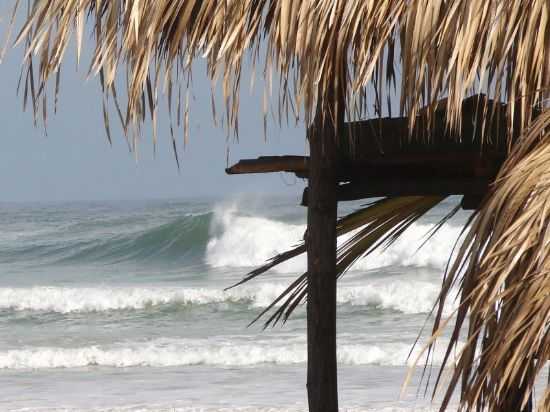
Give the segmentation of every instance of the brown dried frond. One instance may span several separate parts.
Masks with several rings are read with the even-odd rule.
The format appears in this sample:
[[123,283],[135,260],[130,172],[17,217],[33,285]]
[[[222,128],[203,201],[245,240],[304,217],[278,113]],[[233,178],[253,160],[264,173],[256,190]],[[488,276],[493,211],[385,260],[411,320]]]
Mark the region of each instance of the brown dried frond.
[[544,412],[550,410],[550,390],[546,390],[541,400],[537,410],[540,412]]
[[[279,110],[299,108],[308,124],[319,106],[327,115],[337,103],[335,90],[346,90],[348,117],[364,116],[369,110],[366,93],[372,85],[376,91],[375,112],[381,114],[381,105],[392,92],[390,85],[401,81],[396,93],[401,97],[401,110],[413,122],[421,107],[428,106],[425,116],[432,116],[437,101],[446,95],[449,125],[460,127],[461,100],[466,96],[483,90],[489,97],[508,102],[508,131],[527,126],[532,119],[534,107],[550,95],[550,3],[546,0],[493,0],[481,1],[459,0],[103,0],[32,0],[28,18],[20,31],[17,41],[26,45],[27,82],[32,82],[34,109],[38,111],[38,100],[48,80],[56,77],[71,38],[76,40],[77,55],[80,59],[87,17],[93,30],[94,50],[89,70],[92,75],[102,74],[104,94],[114,96],[117,74],[127,77],[127,108],[119,111],[126,133],[131,127],[138,132],[148,105],[155,125],[158,88],[165,89],[168,100],[172,100],[172,88],[179,82],[185,84],[195,59],[206,58],[208,75],[214,81],[221,81],[229,126],[237,128],[240,83],[244,57],[248,55],[263,65],[268,87],[271,91],[271,75],[280,74]],[[347,88],[337,82],[346,78]],[[32,67],[38,72],[31,76]],[[395,77],[400,70],[401,80]]]
[[[460,387],[462,411],[505,411],[519,399],[525,407],[533,394],[535,383],[550,358],[550,109],[547,109],[526,132],[505,163],[489,195],[473,220],[459,253],[444,282],[434,329],[434,333],[439,333],[443,306],[453,284],[460,285],[460,303],[447,355],[449,355],[465,332],[465,344],[445,396],[443,411],[453,392]],[[548,386],[540,404],[547,404],[549,390]],[[444,361],[438,381],[445,365]]]

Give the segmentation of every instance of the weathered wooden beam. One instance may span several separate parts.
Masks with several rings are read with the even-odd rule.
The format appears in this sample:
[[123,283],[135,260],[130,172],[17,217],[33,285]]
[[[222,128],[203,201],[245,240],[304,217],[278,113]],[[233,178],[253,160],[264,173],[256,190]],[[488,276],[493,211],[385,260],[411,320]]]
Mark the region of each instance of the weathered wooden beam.
[[[389,176],[409,176],[411,172],[416,176],[464,177],[491,175],[498,169],[504,158],[506,151],[506,140],[505,105],[488,100],[485,96],[479,95],[465,99],[463,103],[461,132],[449,131],[444,110],[438,110],[433,119],[428,120],[419,115],[413,129],[409,130],[409,122],[407,118],[383,118],[347,123],[340,129],[335,148],[337,155],[337,181],[355,180],[374,174]],[[256,159],[243,160],[225,170],[229,174],[282,172],[294,172],[298,177],[307,178],[309,171],[309,158],[305,156],[267,156]],[[483,109],[486,102],[489,112],[494,115],[485,121]]]
[[[337,166],[337,181],[361,181],[371,176],[400,177],[431,177],[435,176],[442,177],[462,177],[491,176],[496,174],[503,160],[503,156],[491,155],[483,155],[479,153],[462,153],[443,152],[439,153],[399,153],[363,160],[338,161]],[[302,178],[308,178],[309,156],[271,156],[242,160],[225,170],[229,174],[265,173],[278,172],[288,172],[293,173]]]
[[[465,99],[462,104],[461,123],[461,130],[450,130],[447,122],[446,113],[443,107],[435,112],[434,118],[428,119],[422,116],[417,117],[414,126],[411,130],[408,118],[378,118],[347,123],[342,134],[339,139],[339,152],[341,159],[358,161],[403,153],[411,154],[444,152],[457,154],[464,153],[476,153],[486,155],[492,153],[505,153],[507,140],[506,105],[488,99],[483,95],[477,95]],[[487,113],[483,111],[487,106]]]
[[309,177],[310,192],[307,219],[307,229],[305,240],[307,251],[307,341],[308,355],[307,386],[309,410],[317,412],[338,412],[336,340],[336,246],[337,201],[336,194],[336,159],[334,127],[331,121],[317,119],[308,134],[311,155]]
[[241,160],[234,165],[226,169],[226,174],[242,174],[261,173],[284,172],[288,172],[306,174],[309,167],[309,156],[289,156],[263,156],[256,159],[249,159]]
[[[310,412],[338,412],[337,335],[337,208],[336,183],[338,162],[337,143],[338,139],[337,130],[344,125],[346,93],[344,79],[340,78],[326,96],[319,95],[318,105],[312,126],[307,130],[310,153],[309,168],[310,203],[307,213],[307,229],[304,237],[307,254],[307,299],[306,304],[307,326],[307,378],[308,408]],[[341,65],[340,75],[347,73],[346,60],[332,63]],[[332,106],[324,107],[323,101],[336,101]]]
[[[414,128],[410,131],[408,118],[382,118],[348,123],[339,131],[334,148],[336,154],[335,167],[335,183],[345,183],[337,188],[337,201],[383,196],[431,195],[464,195],[463,208],[476,208],[488,189],[488,182],[494,179],[504,159],[506,151],[506,105],[489,100],[483,94],[464,99],[462,107],[461,132],[452,131],[448,129],[444,110],[438,110],[433,118],[429,120],[421,116],[417,118]],[[226,170],[229,174],[247,173],[290,172],[302,178],[310,178],[310,159],[305,156],[270,156],[241,161]],[[303,203],[308,204],[308,189],[304,193]],[[487,112],[491,114],[485,122]]]
[[464,153],[457,155],[450,153],[432,154],[391,155],[384,158],[360,161],[351,161],[344,164],[340,162],[338,170],[338,182],[354,182],[359,183],[367,181],[372,178],[412,179],[433,178],[458,178],[495,177],[502,163],[501,158],[491,157],[484,157],[478,154],[470,153]]
[[[439,196],[462,195],[467,196],[467,202],[463,205],[465,209],[476,208],[483,196],[487,193],[491,179],[487,177],[463,178],[441,178],[436,176],[431,178],[409,178],[405,177],[395,178],[378,177],[376,178],[368,178],[360,182],[353,182],[341,184],[337,186],[337,201],[347,201],[358,200],[367,198],[393,196],[391,197],[408,196]],[[309,203],[309,189],[305,187],[302,199],[302,205],[307,206]]]
[[462,199],[461,201],[461,205],[462,209],[467,210],[477,210],[480,206],[485,196],[481,194],[465,194]]
[[339,201],[346,200],[356,200],[369,197],[396,196],[421,196],[442,195],[440,196],[452,195],[475,194],[482,195],[487,192],[490,180],[485,178],[454,178],[446,179],[437,177],[420,179],[403,177],[399,178],[381,178],[369,180],[360,183],[354,182],[339,185],[337,191],[337,196]]

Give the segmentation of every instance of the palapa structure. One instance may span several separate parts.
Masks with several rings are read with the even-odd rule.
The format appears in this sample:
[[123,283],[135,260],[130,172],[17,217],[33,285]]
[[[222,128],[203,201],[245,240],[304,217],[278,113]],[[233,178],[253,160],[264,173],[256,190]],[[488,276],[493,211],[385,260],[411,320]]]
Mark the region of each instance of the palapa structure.
[[[530,410],[534,404],[545,411],[550,410],[550,392],[548,388],[534,400],[534,384],[550,358],[550,94],[550,2],[544,0],[30,0],[25,24],[14,31],[15,42],[26,48],[22,94],[31,102],[36,116],[46,116],[46,90],[57,96],[64,54],[74,38],[79,60],[88,27],[92,27],[93,56],[89,66],[90,74],[99,77],[104,96],[105,125],[110,140],[109,111],[117,113],[132,146],[148,111],[155,130],[159,93],[164,90],[170,105],[176,94],[185,129],[187,111],[179,102],[196,58],[206,59],[209,78],[222,84],[228,127],[237,132],[240,82],[246,55],[263,70],[269,85],[274,74],[279,81],[278,112],[306,122],[311,155],[306,159],[274,159],[252,162],[239,171],[289,170],[308,178],[308,228],[303,244],[249,275],[249,279],[289,256],[308,251],[308,269],[281,298],[286,301],[270,320],[284,319],[307,295],[308,335],[308,398],[311,411],[336,411],[338,407],[336,377],[336,280],[356,259],[398,236],[407,226],[450,194],[465,194],[463,206],[475,209],[456,259],[446,273],[435,312],[434,339],[445,324],[452,324],[448,356],[460,339],[465,342],[444,393],[443,411],[454,391],[460,393],[460,409],[470,411],[505,411]],[[338,200],[384,195],[388,197],[336,222]],[[442,320],[442,308],[452,285],[460,287],[460,308],[451,320]],[[358,230],[337,252],[336,236],[353,230]],[[399,101],[398,120],[382,119],[393,114],[392,101]],[[116,84],[126,84],[127,96],[117,90]],[[20,1],[13,0],[17,11]]]

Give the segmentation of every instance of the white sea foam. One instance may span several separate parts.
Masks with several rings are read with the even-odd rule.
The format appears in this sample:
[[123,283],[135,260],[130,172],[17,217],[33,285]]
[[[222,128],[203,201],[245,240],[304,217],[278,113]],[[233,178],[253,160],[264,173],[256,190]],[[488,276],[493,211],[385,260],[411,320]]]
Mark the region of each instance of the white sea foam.
[[206,289],[149,287],[81,287],[77,288],[69,287],[34,287],[30,288],[0,288],[0,309],[43,311],[64,313],[135,309],[143,309],[149,306],[156,306],[175,303],[186,304],[203,304],[221,302],[227,299],[222,291]]
[[[88,409],[76,408],[30,408],[14,409],[10,412],[307,412],[308,408],[304,406],[278,407],[261,407],[257,406],[245,407],[227,406],[215,407],[185,406],[175,406],[171,404],[169,405],[133,405],[113,407]],[[440,409],[436,407],[411,406],[409,407],[390,407],[385,407],[363,408],[359,407],[345,408],[339,408],[343,412],[436,412]],[[454,409],[447,409],[450,411]]]
[[[252,367],[265,364],[290,365],[306,363],[306,345],[302,338],[293,338],[252,341],[235,337],[225,340],[159,339],[147,342],[131,342],[108,346],[90,346],[75,348],[45,347],[37,347],[9,350],[0,352],[0,369],[29,369],[74,368],[96,366],[122,368],[133,367],[168,367],[202,365],[221,367]],[[338,362],[344,365],[367,365],[400,366],[411,365],[419,349],[408,359],[411,346],[403,343],[381,343],[377,345],[340,343],[338,347]],[[443,354],[443,344],[440,351],[435,353],[433,361],[435,365],[440,364]]]
[[[338,290],[338,302],[341,304],[350,304],[356,306],[369,306],[381,309],[390,309],[409,314],[428,313],[431,311],[440,291],[440,287],[436,284],[425,281],[399,280],[401,281],[379,281],[360,286],[350,287],[340,287]],[[444,311],[445,315],[450,315],[455,308],[454,302],[449,302]]]
[[[265,263],[268,259],[297,245],[303,237],[305,225],[290,224],[262,217],[247,217],[239,215],[235,208],[220,208],[215,212],[212,224],[212,234],[208,243],[205,260],[211,267],[254,267]],[[410,266],[444,268],[447,263],[453,247],[462,229],[458,226],[444,225],[420,250],[416,250],[434,225],[416,222],[393,244],[385,250],[377,250],[354,265],[353,270],[367,270],[390,266]],[[299,256],[273,269],[283,273],[296,273],[304,271],[306,263],[304,256]],[[344,236],[339,241],[345,241],[349,236]]]
[[[251,308],[265,308],[285,290],[287,284],[277,283],[262,283],[255,285],[248,285],[239,287],[226,292],[218,289],[196,288],[150,287],[42,287],[20,288],[0,288],[0,310],[54,312],[58,313],[99,312],[117,310],[139,310],[167,305],[241,304]],[[381,309],[394,310],[409,314],[426,313],[430,311],[439,291],[437,284],[425,281],[399,280],[387,280],[367,283],[356,286],[339,286],[337,299],[339,305],[366,306]]]
[[[153,405],[133,405],[112,407],[87,409],[77,408],[30,408],[14,409],[10,412],[307,412],[308,408],[304,406],[276,407],[265,407],[255,406],[247,407],[229,406],[211,407],[189,406],[176,406],[172,404],[164,405],[159,404]],[[409,407],[393,407],[395,406],[367,408],[357,407],[350,407],[339,408],[343,412],[435,412],[439,410],[437,407],[421,406],[416,406],[412,405]]]
[[[285,251],[298,244],[303,237],[305,226],[290,224],[257,216],[247,217],[239,215],[235,206],[231,207],[220,207],[215,210],[214,217],[211,224],[211,237],[207,245],[205,260],[211,267],[251,267],[260,265],[270,258],[281,252]],[[303,270],[305,260],[304,257],[298,257],[277,267],[277,271],[291,273]]]

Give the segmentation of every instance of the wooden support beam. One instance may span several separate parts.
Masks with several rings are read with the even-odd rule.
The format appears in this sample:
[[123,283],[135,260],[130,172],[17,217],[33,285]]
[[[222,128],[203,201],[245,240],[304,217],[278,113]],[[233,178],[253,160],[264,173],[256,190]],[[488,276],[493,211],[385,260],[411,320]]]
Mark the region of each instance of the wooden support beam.
[[[344,127],[346,91],[344,78],[339,78],[340,82],[335,82],[328,96],[319,96],[317,109],[312,126],[308,130],[308,138],[310,153],[308,175],[309,179],[310,195],[307,217],[307,229],[304,237],[307,253],[307,299],[306,303],[307,323],[307,387],[309,412],[338,412],[337,337],[337,234],[336,229],[338,204],[336,195],[337,187],[338,160],[337,145],[339,128]],[[342,60],[340,74],[347,74],[346,61]],[[332,106],[324,107],[323,101],[337,101]]]
[[[470,177],[495,176],[504,158],[496,155],[482,155],[478,153],[463,153],[439,152],[437,153],[400,153],[376,157],[366,160],[360,160],[338,161],[337,166],[337,181],[343,182],[352,181],[362,181],[372,176],[399,177]],[[240,161],[226,170],[227,174],[238,174],[284,172],[290,172],[301,178],[308,178],[309,156],[267,156],[254,159],[246,159]]]
[[[474,208],[480,203],[482,198],[487,192],[492,179],[488,177],[448,178],[441,178],[436,176],[431,178],[403,177],[367,177],[363,180],[359,182],[355,181],[338,185],[336,197],[338,201],[347,201],[358,200],[366,198],[392,196],[428,196],[435,195],[439,196],[460,195],[465,195],[469,197],[466,203],[462,205],[467,209]],[[305,188],[302,199],[302,205],[307,206],[309,202],[309,189]]]
[[[346,183],[338,189],[338,200],[347,200],[375,196],[385,196],[465,194],[463,207],[472,208],[479,204],[488,187],[487,181],[493,180],[504,160],[506,151],[505,126],[504,122],[506,105],[489,100],[483,94],[466,98],[462,105],[462,127],[460,136],[448,130],[444,110],[438,110],[431,122],[431,135],[426,135],[428,120],[419,115],[412,132],[407,118],[383,118],[347,123],[339,132],[337,138],[336,181]],[[309,178],[309,158],[304,156],[271,156],[241,161],[226,170],[230,174],[245,173],[291,172],[302,178]],[[487,122],[483,121],[485,103],[492,116]],[[303,201],[307,203],[307,189]]]
[[462,199],[461,204],[462,209],[465,210],[477,210],[480,206],[483,200],[484,196],[485,195],[479,194],[465,194]]
[[[443,104],[431,120],[419,115],[416,119],[414,127],[411,131],[408,118],[378,118],[347,123],[339,139],[339,152],[341,159],[354,161],[367,160],[383,156],[389,156],[402,153],[407,154],[452,153],[456,155],[463,153],[476,153],[484,156],[496,153],[503,154],[507,151],[507,142],[506,105],[493,101],[482,95],[476,95],[465,99],[462,104],[461,123],[461,129],[457,131],[449,129]],[[485,105],[492,116],[486,119],[484,111]],[[518,133],[511,138],[517,138]]]
[[310,192],[308,210],[306,241],[308,270],[307,303],[307,333],[308,361],[307,384],[309,410],[316,412],[338,412],[336,341],[336,231],[337,209],[336,188],[336,158],[334,125],[327,120],[317,120],[309,132],[309,141],[311,155],[309,177]]
[[339,201],[356,200],[371,197],[396,196],[429,196],[436,195],[440,196],[470,194],[475,194],[482,195],[487,192],[490,180],[482,178],[453,178],[447,179],[436,177],[419,179],[403,177],[399,178],[385,178],[369,179],[364,182],[359,183],[353,182],[339,185],[337,191],[337,197]]
[[306,241],[308,270],[307,325],[308,351],[308,364],[307,383],[309,410],[317,412],[338,412],[337,377],[336,338],[336,225],[337,216],[335,139],[330,129],[333,125],[325,123],[312,128],[309,139],[311,155],[309,180],[310,190]]
[[284,172],[289,172],[307,175],[309,158],[308,156],[289,156],[263,156],[256,159],[245,159],[226,169],[226,174],[242,174],[261,173]]

